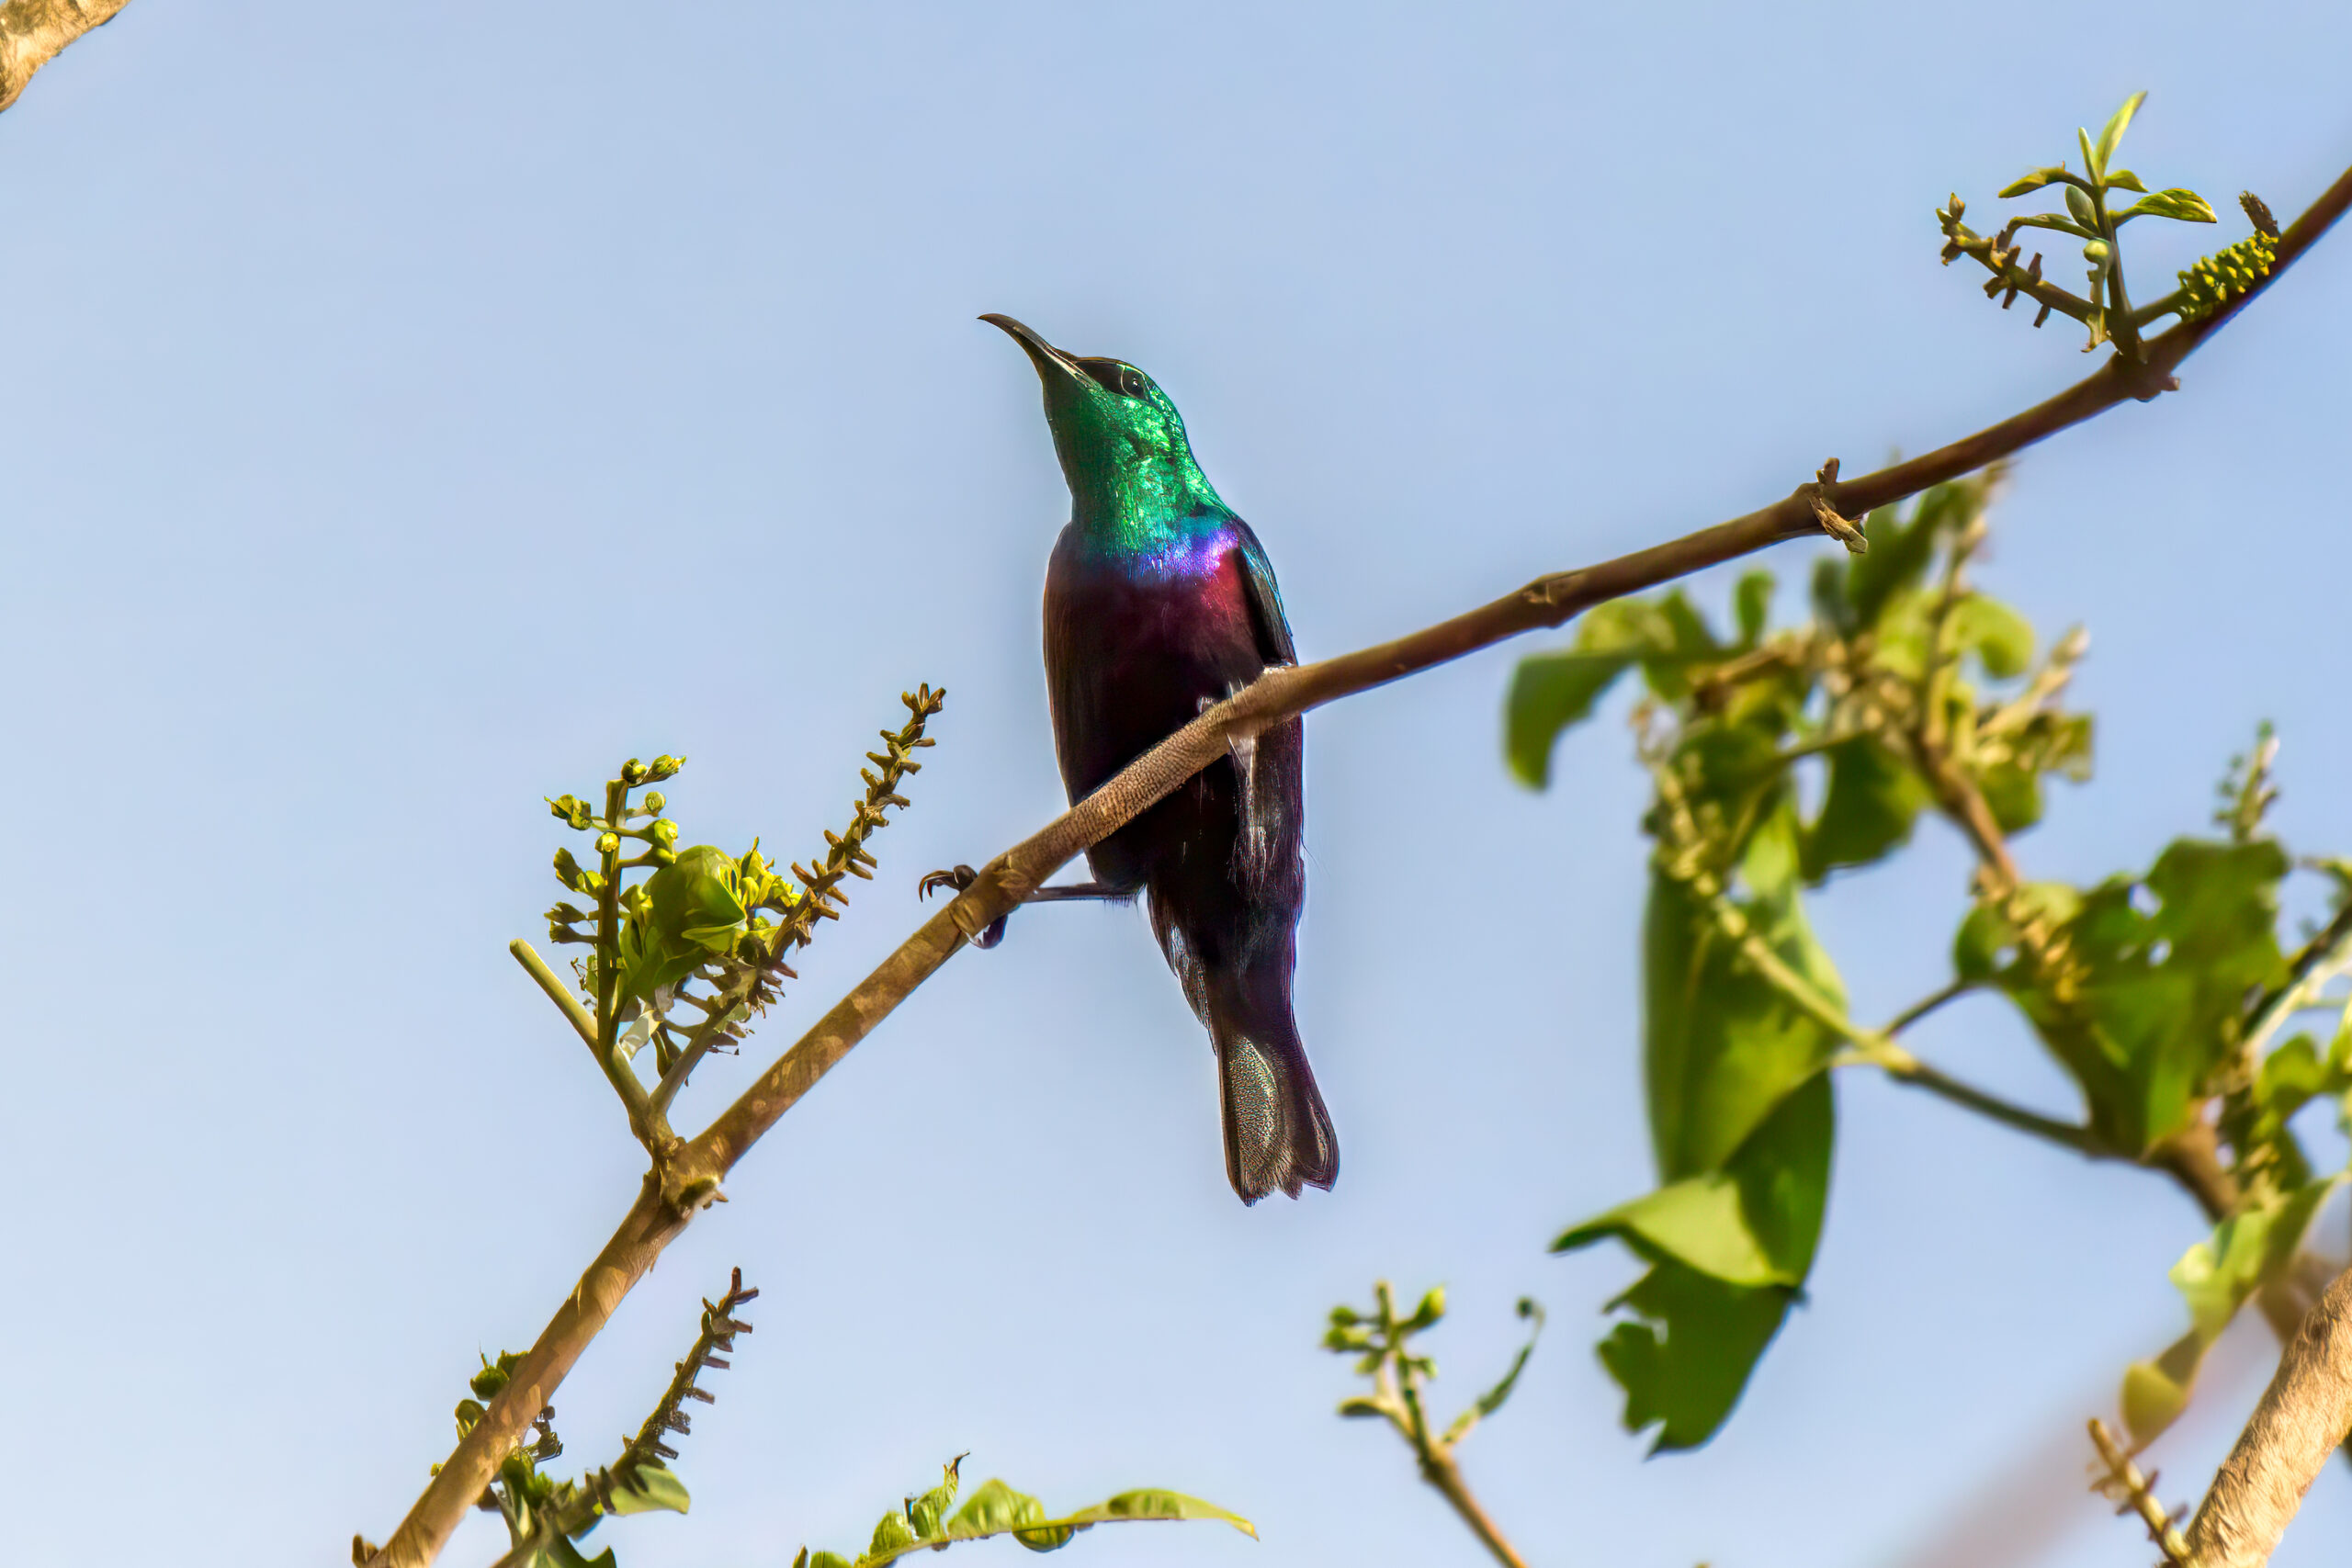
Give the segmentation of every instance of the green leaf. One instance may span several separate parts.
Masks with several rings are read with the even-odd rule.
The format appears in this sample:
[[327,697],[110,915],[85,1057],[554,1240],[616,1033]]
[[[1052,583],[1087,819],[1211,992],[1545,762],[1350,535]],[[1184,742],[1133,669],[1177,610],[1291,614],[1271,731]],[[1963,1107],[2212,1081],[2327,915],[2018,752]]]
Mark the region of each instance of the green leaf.
[[1081,1529],[1093,1524],[1118,1521],[1170,1520],[1226,1522],[1255,1539],[1255,1527],[1244,1517],[1201,1499],[1164,1490],[1142,1489],[1119,1494],[1101,1504],[1066,1517],[1060,1523]]
[[1642,1257],[1654,1263],[1670,1258],[1715,1279],[1740,1285],[1792,1285],[1798,1281],[1769,1258],[1747,1224],[1737,1180],[1726,1172],[1712,1172],[1670,1184],[1602,1213],[1566,1232],[1552,1244],[1553,1252],[1572,1251],[1614,1235],[1622,1238]]
[[1745,573],[1738,579],[1734,594],[1735,615],[1742,647],[1752,649],[1759,644],[1769,623],[1770,610],[1776,585],[1775,577],[1769,571],[1758,570]]
[[611,1512],[617,1516],[663,1510],[684,1514],[690,1509],[687,1489],[674,1472],[661,1465],[647,1463],[637,1467],[628,1477],[617,1482],[613,1489]]
[[1874,735],[1860,735],[1834,746],[1826,754],[1829,776],[1821,808],[1801,837],[1804,880],[1817,885],[1835,868],[1871,864],[1908,840],[1918,814],[1932,800],[1932,793],[1915,769]]
[[[1834,1042],[1826,1031],[1743,964],[1707,906],[1677,879],[1655,873],[1644,923],[1645,1061],[1653,1143],[1661,1179],[1668,1182],[1718,1169],[1783,1099],[1824,1064]],[[1842,987],[1831,961],[1809,931],[1798,892],[1794,815],[1784,795],[1754,832],[1739,869],[1750,895],[1739,904],[1758,936],[1825,997],[1842,1005]]]
[[1894,601],[1924,581],[1939,545],[1985,508],[1989,482],[1980,475],[1933,487],[1920,495],[1906,517],[1893,507],[1881,508],[1867,518],[1864,529],[1871,544],[1868,554],[1845,558],[1845,596],[1854,629],[1877,627]]
[[2208,1340],[2192,1330],[2154,1359],[2136,1361],[2127,1368],[2120,1393],[2120,1410],[2135,1447],[2144,1446],[2169,1427],[2187,1407]]
[[1670,1262],[1655,1268],[1611,1305],[1634,1313],[1636,1320],[1618,1323],[1597,1348],[1605,1368],[1626,1393],[1622,1423],[1630,1433],[1658,1427],[1653,1452],[1686,1450],[1701,1446],[1714,1435],[1734,1408],[1751,1372],[1782,1322],[1794,1293],[1781,1286],[1752,1289],[1733,1286]]
[[[1600,1358],[1627,1395],[1623,1421],[1631,1432],[1659,1425],[1658,1451],[1697,1447],[1720,1429],[1792,1302],[1815,1254],[1827,1192],[1834,1131],[1834,1100],[1828,1077],[1819,1073],[1789,1096],[1733,1156],[1728,1172],[1738,1197],[1736,1209],[1713,1193],[1712,1223],[1747,1235],[1749,1247],[1791,1284],[1737,1283],[1656,1251],[1627,1226],[1617,1231],[1653,1268],[1611,1307],[1631,1310],[1637,1321],[1618,1323],[1599,1346]],[[1584,1245],[1594,1237],[1572,1230],[1554,1248]],[[1732,1248],[1718,1235],[1712,1241],[1727,1254]]]
[[[2037,214],[2012,220],[2018,228],[2039,228],[2064,233],[2088,242],[2100,239],[2096,231],[2071,219],[2054,214]],[[2069,186],[2069,196],[2080,194],[2074,188]]]
[[[1972,982],[1987,981],[2014,963],[2017,933],[2004,918],[1990,906],[1979,904],[1964,919],[1955,940],[1953,961],[1956,977]],[[2021,912],[2030,920],[2038,918],[2058,927],[2073,919],[2081,908],[2081,896],[2070,886],[2054,883],[2032,883],[2020,889]]]
[[1156,1488],[1130,1491],[1059,1518],[1048,1517],[1037,1498],[1016,1491],[1000,1479],[991,1478],[974,1492],[939,1534],[920,1536],[904,1513],[887,1514],[878,1521],[871,1547],[852,1564],[830,1551],[809,1555],[806,1568],[881,1568],[913,1551],[942,1549],[946,1543],[1008,1535],[1031,1551],[1048,1551],[1067,1544],[1076,1532],[1108,1523],[1201,1520],[1226,1522],[1254,1538],[1255,1527],[1247,1519],[1204,1500]]
[[2135,114],[2146,96],[2145,91],[2141,91],[2126,100],[2107,123],[2091,155],[2095,156],[2094,178],[2104,179],[2107,166]]
[[2024,673],[2030,666],[2036,640],[2030,625],[2020,614],[2005,604],[1974,592],[1962,597],[1951,608],[1951,633],[1956,651],[1976,654],[1987,674],[1997,679],[2009,679]]
[[[2084,1092],[2093,1130],[2112,1148],[2135,1156],[2185,1124],[2201,1084],[2233,1047],[2234,1025],[2248,992],[2278,985],[2285,970],[2276,936],[2277,889],[2290,864],[2275,840],[2228,844],[2181,839],[2166,849],[2143,879],[2115,878],[2088,892],[2058,931],[2068,972],[2063,987],[2030,964],[2013,960],[1996,976]],[[1979,930],[1973,945],[2005,946],[2013,937]],[[2153,913],[2143,913],[2133,900],[2141,887],[2156,901]]]
[[915,1531],[903,1510],[884,1513],[877,1521],[863,1562],[888,1561],[904,1550],[922,1544],[922,1539]]
[[2315,1213],[2341,1177],[2331,1177],[2307,1184],[2274,1205],[2244,1213],[2221,1222],[2209,1239],[2192,1246],[2169,1273],[2190,1310],[2193,1330],[2209,1344],[2218,1337],[2242,1306],[2265,1281],[2277,1276],[2295,1255]]
[[748,919],[740,862],[714,845],[697,845],[678,852],[673,862],[656,870],[642,886],[645,914],[629,918],[620,933],[623,996],[643,999],[662,987],[676,984],[699,966],[731,951]]
[[614,1550],[608,1548],[593,1559],[585,1557],[568,1539],[559,1535],[537,1550],[529,1568],[616,1568],[616,1559]]
[[1563,652],[1533,655],[1521,660],[1514,671],[1506,701],[1505,751],[1511,772],[1525,784],[1541,790],[1548,784],[1551,756],[1560,734],[1588,717],[1607,690],[1634,661],[1626,656]]
[[2206,200],[2192,191],[2181,188],[2168,188],[2143,196],[2141,200],[2111,215],[2117,224],[2137,216],[2152,216],[2189,222],[2213,223],[2218,221],[2216,212]]
[[1998,198],[2010,199],[2030,193],[2063,178],[2066,171],[2063,164],[2047,166],[2035,170],[1997,192]]

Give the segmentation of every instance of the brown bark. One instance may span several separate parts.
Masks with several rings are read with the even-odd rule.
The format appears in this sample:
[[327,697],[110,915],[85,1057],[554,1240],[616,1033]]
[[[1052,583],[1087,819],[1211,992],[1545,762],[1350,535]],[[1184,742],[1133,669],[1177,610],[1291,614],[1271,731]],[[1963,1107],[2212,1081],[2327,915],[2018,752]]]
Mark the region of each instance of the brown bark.
[[2267,1562],[2327,1460],[2352,1432],[2352,1269],[2330,1284],[2288,1344],[2276,1374],[2229,1458],[2223,1463],[2187,1533],[2190,1555],[2198,1568],[2256,1568]]

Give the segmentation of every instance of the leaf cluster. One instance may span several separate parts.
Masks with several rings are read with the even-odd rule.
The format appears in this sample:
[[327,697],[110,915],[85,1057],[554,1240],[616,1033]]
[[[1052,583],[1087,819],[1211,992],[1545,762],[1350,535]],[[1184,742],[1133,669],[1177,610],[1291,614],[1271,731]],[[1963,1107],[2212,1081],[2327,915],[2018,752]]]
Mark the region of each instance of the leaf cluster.
[[[2078,630],[2042,647],[2025,617],[1973,583],[1995,475],[1930,490],[1913,507],[1868,518],[1869,553],[1819,561],[1805,623],[1770,631],[1770,578],[1741,579],[1725,635],[1680,594],[1605,606],[1580,624],[1574,648],[1522,661],[1507,704],[1506,750],[1514,772],[1540,788],[1555,742],[1622,677],[1638,671],[1637,750],[1653,780],[1651,884],[1643,929],[1643,1058],[1658,1189],[1564,1231],[1557,1250],[1615,1239],[1645,1263],[1599,1353],[1625,1394],[1624,1423],[1670,1450],[1702,1444],[1719,1429],[1806,1282],[1823,1229],[1837,1127],[1830,1067],[1872,1066],[1992,1119],[2092,1156],[2138,1163],[2187,1185],[2223,1229],[2176,1271],[2200,1326],[2195,1341],[2133,1372],[2136,1435],[2181,1397],[2211,1328],[2287,1268],[2322,1190],[2289,1123],[2303,1105],[2352,1089],[2352,1032],[2324,1051],[2309,1037],[2282,1038],[2287,1019],[2321,1006],[2329,979],[2352,969],[2352,912],[2290,953],[2278,933],[2281,886],[2296,862],[2264,826],[2275,746],[2267,739],[2223,787],[2222,839],[2182,838],[2145,870],[2081,887],[2025,878],[2011,840],[2041,819],[2049,778],[2088,778],[2093,725],[2061,701],[2087,641]],[[1838,970],[1806,920],[1805,894],[1832,878],[1888,861],[1926,815],[1945,820],[1970,844],[1978,863],[1952,946],[1952,981],[1883,1028],[1849,1017]],[[2005,998],[2080,1093],[2081,1121],[2062,1121],[2003,1101],[1927,1066],[1895,1041],[1917,1018],[1971,992]]]
[[[2053,310],[2081,321],[2087,333],[2086,353],[2111,340],[2129,361],[2143,360],[2142,333],[2167,313],[2189,322],[2209,315],[2266,276],[2275,258],[2276,226],[2265,207],[2249,194],[2241,198],[2257,233],[2181,273],[2177,290],[2134,310],[2127,288],[2122,261],[2121,229],[2135,219],[2151,217],[2192,223],[2216,223],[2215,210],[2204,197],[2182,186],[2151,190],[2135,172],[2113,165],[2120,141],[2147,95],[2135,94],[2111,116],[2097,138],[2082,129],[2076,134],[2084,171],[2076,174],[2064,161],[2033,170],[1997,193],[2011,200],[2055,186],[2064,197],[2061,210],[2012,216],[1996,236],[1979,235],[1962,221],[1966,206],[1956,193],[1935,213],[1945,240],[1941,257],[1946,265],[1966,254],[1988,271],[1984,292],[2008,310],[2022,292],[2040,305],[2032,324],[2041,327]],[[2078,295],[2042,278],[2041,254],[2024,262],[2017,236],[2024,229],[2043,230],[2080,241],[2087,283]],[[2125,204],[2119,192],[2138,197]]]
[[1119,1494],[1099,1504],[1060,1516],[1049,1516],[1038,1498],[1014,1489],[1000,1479],[990,1478],[956,1507],[962,1458],[945,1463],[942,1483],[920,1495],[909,1495],[899,1506],[878,1519],[866,1550],[853,1557],[803,1546],[794,1560],[794,1568],[881,1568],[913,1551],[943,1550],[955,1543],[1007,1535],[1030,1551],[1052,1551],[1068,1544],[1077,1534],[1103,1524],[1151,1521],[1210,1520],[1226,1522],[1254,1538],[1255,1527],[1240,1517],[1203,1500],[1164,1490],[1140,1489]]

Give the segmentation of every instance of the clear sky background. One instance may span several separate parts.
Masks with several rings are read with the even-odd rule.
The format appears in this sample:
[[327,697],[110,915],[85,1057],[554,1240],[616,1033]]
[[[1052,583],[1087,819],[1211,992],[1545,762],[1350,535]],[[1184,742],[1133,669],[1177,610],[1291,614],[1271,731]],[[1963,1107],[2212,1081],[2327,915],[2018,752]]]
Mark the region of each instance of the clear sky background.
[[[1939,269],[1931,208],[1955,189],[1975,207],[2144,86],[2128,163],[2215,200],[2222,231],[2134,228],[2143,292],[2243,229],[2241,186],[2290,217],[2352,157],[2342,6],[335,6],[141,0],[52,64],[0,123],[5,726],[14,809],[0,934],[14,1067],[0,1136],[13,1222],[0,1292],[0,1441],[11,1562],[325,1563],[391,1529],[441,1455],[476,1352],[527,1345],[633,1194],[641,1163],[603,1083],[503,950],[555,896],[544,795],[592,788],[628,755],[688,754],[671,797],[690,838],[805,855],[844,814],[862,750],[918,680],[951,694],[911,809],[753,1047],[772,1054],[917,923],[920,872],[1000,851],[1059,807],[1036,645],[1042,566],[1067,504],[1027,364],[977,312],[1012,311],[1074,349],[1133,358],[1180,401],[1207,471],[1269,545],[1306,654],[1336,653],[1783,494],[1833,453],[1854,470],[1961,435],[2083,375],[2078,333],[1989,308],[1968,268]],[[1864,1077],[1843,1080],[1837,1178],[1815,1289],[1711,1448],[1646,1462],[1589,1348],[1634,1264],[1614,1248],[1549,1258],[1555,1233],[1650,1184],[1634,1040],[1644,789],[1615,705],[1566,743],[1549,795],[1510,784],[1498,751],[1503,683],[1537,638],[1313,716],[1300,1014],[1345,1150],[1338,1190],[1243,1210],[1224,1181],[1207,1048],[1132,910],[1032,911],[998,952],[957,957],[779,1127],[627,1305],[556,1400],[573,1460],[599,1463],[652,1399],[732,1263],[762,1288],[755,1328],[683,1450],[694,1515],[602,1529],[628,1568],[786,1562],[799,1542],[846,1549],[951,1454],[1064,1505],[1146,1483],[1210,1496],[1258,1520],[1261,1543],[1206,1526],[1090,1537],[1069,1560],[1148,1565],[1481,1561],[1391,1436],[1330,1414],[1351,1380],[1314,1341],[1331,1303],[1446,1280],[1440,1404],[1464,1402],[1509,1358],[1522,1292],[1554,1315],[1519,1399],[1464,1450],[1470,1478],[1537,1564],[1918,1565],[1985,1532],[2048,1536],[2046,1563],[2124,1568],[2151,1549],[2086,1495],[2081,1421],[2186,1320],[2164,1273],[2201,1225],[2158,1178],[2082,1164]],[[2266,716],[2283,732],[2281,828],[2301,850],[2352,852],[2344,476],[2352,235],[2337,234],[2184,370],[2184,392],[2059,437],[2018,463],[1984,580],[2052,631],[2087,623],[2100,772],[2020,845],[2032,874],[2094,879],[2204,827],[2222,765]],[[1940,983],[1967,864],[1939,827],[1912,853],[1815,901],[1860,1013],[1879,1018]],[[1935,1059],[2055,1111],[2069,1096],[1991,1001],[1920,1032]],[[2197,1495],[2261,1382],[2259,1331],[2157,1459],[2174,1500]],[[2340,1562],[2352,1517],[2352,1471],[2323,1478],[2278,1562]],[[750,1059],[706,1068],[685,1105],[694,1126],[749,1077]],[[477,1515],[447,1560],[487,1562],[500,1532]],[[1791,585],[1820,546],[1770,557]]]

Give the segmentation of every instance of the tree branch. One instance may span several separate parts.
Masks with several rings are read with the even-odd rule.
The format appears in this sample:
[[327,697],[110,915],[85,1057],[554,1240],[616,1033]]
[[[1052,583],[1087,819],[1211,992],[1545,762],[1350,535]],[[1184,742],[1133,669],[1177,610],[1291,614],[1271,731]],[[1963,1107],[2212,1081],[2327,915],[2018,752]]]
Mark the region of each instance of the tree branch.
[[129,0],[8,0],[0,6],[0,112],[13,105],[40,68],[85,33],[112,19]]
[[2288,1344],[2277,1372],[2227,1461],[2223,1463],[2187,1533],[2190,1554],[2199,1568],[2256,1568],[2267,1562],[2331,1453],[2352,1433],[2352,1270],[2346,1271],[2327,1289]]
[[1540,578],[1504,598],[1393,641],[1316,663],[1276,668],[1163,740],[1062,816],[988,864],[972,886],[939,909],[679,1154],[658,1188],[651,1183],[515,1374],[419,1499],[370,1568],[419,1568],[433,1561],[510,1450],[617,1303],[761,1135],[957,950],[1073,858],[1182,785],[1238,741],[1295,716],[1447,662],[1536,629],[1556,627],[1590,607],[1788,540],[1824,534],[1821,504],[1853,518],[1983,467],[2131,400],[2154,397],[2177,364],[2267,288],[2352,205],[2352,170],[2346,170],[2282,237],[2272,274],[2217,314],[2146,342],[2147,364],[2130,367],[2117,357],[2069,389],[2011,418],[1910,460],[1847,481],[1807,481],[1773,504],[1706,529],[1591,567]]

